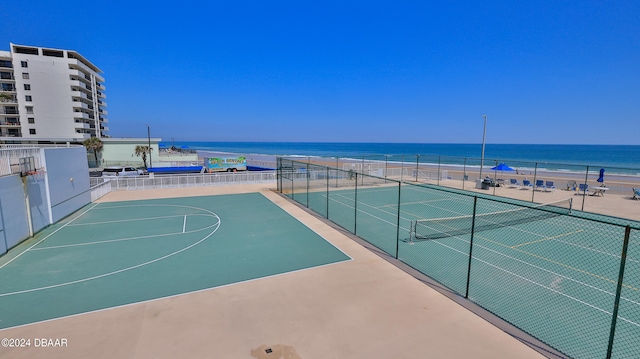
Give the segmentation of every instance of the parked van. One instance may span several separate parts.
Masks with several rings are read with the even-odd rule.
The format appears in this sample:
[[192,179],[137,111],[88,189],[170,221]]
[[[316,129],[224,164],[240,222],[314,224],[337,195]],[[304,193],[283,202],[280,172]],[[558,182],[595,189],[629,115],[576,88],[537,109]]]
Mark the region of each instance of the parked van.
[[143,171],[132,167],[111,166],[109,167],[105,167],[102,172],[102,177],[123,177],[138,176],[143,174]]

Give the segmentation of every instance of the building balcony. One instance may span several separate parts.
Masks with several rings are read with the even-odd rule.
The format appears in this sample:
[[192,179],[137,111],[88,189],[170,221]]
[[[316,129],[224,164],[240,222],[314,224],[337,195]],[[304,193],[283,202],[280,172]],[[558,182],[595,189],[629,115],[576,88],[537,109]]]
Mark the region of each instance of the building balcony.
[[19,127],[21,126],[20,122],[14,122],[0,121],[0,127]]
[[[83,63],[77,59],[69,59],[69,69],[79,70],[84,75],[84,73],[92,73],[96,72],[95,70],[90,68]],[[104,81],[104,80],[105,79],[101,80]]]
[[98,91],[97,94],[99,98],[104,99],[107,97],[106,94],[105,94],[102,92]]
[[18,115],[19,113],[17,109],[8,109],[1,107],[0,108],[0,115]]
[[0,103],[5,104],[16,104],[18,103],[17,98],[14,94],[11,98],[0,98]]
[[16,88],[14,84],[8,83],[0,83],[0,92],[16,92]]
[[105,88],[104,84],[100,83],[97,82],[96,84],[96,88],[99,90],[104,91],[106,90],[106,86]]
[[107,111],[103,109],[99,109],[99,114],[102,115],[108,115],[108,111]]
[[90,77],[87,79],[88,76],[84,73],[80,71],[76,70],[70,70],[70,76],[71,80],[78,81],[80,81],[86,84],[91,84],[91,79]]
[[99,99],[98,100],[98,105],[102,107],[106,107],[107,105],[107,103],[106,102]]
[[0,137],[22,137],[21,131],[19,130],[4,130],[0,129]]
[[83,120],[89,120],[94,118],[94,116],[83,112],[74,112],[74,119],[82,121]]
[[[88,100],[88,101],[92,102],[93,100],[93,96],[82,91],[76,88],[72,87],[73,93],[74,91],[73,95],[75,98]],[[83,90],[86,91],[86,90],[87,89]]]
[[93,105],[88,104],[82,101],[75,101],[74,99],[74,103],[75,102],[73,106],[74,110],[75,111],[79,109],[83,109],[87,111],[93,111],[94,108]]
[[80,131],[89,131],[87,130],[76,130],[76,136],[73,136],[79,139],[87,139],[91,137],[92,137],[90,131],[89,133],[79,132]]
[[13,73],[11,72],[0,72],[0,79],[3,80],[15,81],[15,78]]

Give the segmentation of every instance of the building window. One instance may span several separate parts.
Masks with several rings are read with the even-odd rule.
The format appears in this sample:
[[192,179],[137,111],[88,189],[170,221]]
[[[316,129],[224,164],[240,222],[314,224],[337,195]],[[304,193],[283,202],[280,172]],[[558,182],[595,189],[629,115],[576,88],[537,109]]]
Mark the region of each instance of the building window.
[[29,73],[22,73],[22,78],[25,79],[29,79]]
[[35,122],[35,118],[33,117],[28,117],[28,123],[30,124],[34,124]]
[[32,106],[26,106],[26,113],[29,114],[33,114],[34,112],[34,107]]
[[29,133],[32,135],[35,135],[36,133],[36,129],[29,129]]
[[28,65],[27,61],[21,61],[21,67],[23,68],[27,68],[28,66]]
[[31,90],[31,88],[30,84],[24,84],[24,90],[28,90],[27,91]]
[[32,102],[32,96],[30,95],[26,95],[25,98],[26,101],[28,102]]

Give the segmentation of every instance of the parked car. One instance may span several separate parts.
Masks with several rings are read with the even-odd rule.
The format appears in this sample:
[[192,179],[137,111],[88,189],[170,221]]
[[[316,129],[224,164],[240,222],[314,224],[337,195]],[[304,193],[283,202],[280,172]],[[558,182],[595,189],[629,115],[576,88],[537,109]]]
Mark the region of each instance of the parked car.
[[109,167],[105,167],[102,172],[102,177],[123,177],[138,176],[143,174],[143,171],[133,167],[115,166],[111,166]]

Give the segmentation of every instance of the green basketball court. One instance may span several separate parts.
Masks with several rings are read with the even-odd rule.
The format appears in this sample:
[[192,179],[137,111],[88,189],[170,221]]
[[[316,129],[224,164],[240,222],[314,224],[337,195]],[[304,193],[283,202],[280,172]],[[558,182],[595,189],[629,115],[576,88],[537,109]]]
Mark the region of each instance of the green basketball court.
[[348,256],[260,194],[242,194],[160,199],[91,204],[19,245],[0,259],[0,275],[3,285],[0,291],[0,330],[11,327],[172,296],[349,260]]

